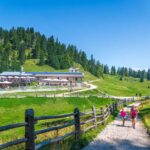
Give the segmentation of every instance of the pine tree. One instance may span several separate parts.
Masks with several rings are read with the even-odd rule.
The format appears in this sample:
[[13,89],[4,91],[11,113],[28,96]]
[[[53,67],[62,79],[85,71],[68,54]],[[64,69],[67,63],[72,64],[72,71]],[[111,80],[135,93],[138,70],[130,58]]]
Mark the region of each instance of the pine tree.
[[70,66],[71,68],[69,55],[65,54],[61,57],[61,63],[60,61],[61,66],[60,64],[61,69],[68,69]]
[[147,74],[147,80],[150,81],[150,69],[148,69]]
[[20,64],[23,65],[25,61],[26,58],[25,53],[25,48],[26,50],[25,43],[23,41],[20,45],[19,50],[19,56]]
[[55,62],[53,65],[54,68],[59,69],[60,69],[60,64],[59,60],[57,56],[54,56],[53,58],[53,62]]
[[45,64],[44,58],[44,54],[43,49],[40,49],[40,56],[39,65],[41,66]]
[[48,53],[47,58],[47,64],[53,67],[55,67],[55,59],[57,58],[53,58],[56,56],[56,53],[54,45],[54,39],[52,35],[49,39],[48,37],[47,46],[47,55]]
[[99,77],[103,77],[103,68],[101,64],[100,64],[98,60],[96,67],[96,76]]
[[140,82],[144,82],[145,72],[145,70],[143,70],[142,72],[141,70],[140,81]]
[[11,68],[12,71],[21,71],[21,65],[19,61],[17,59],[17,55],[15,51],[13,51],[12,55]]
[[111,75],[116,75],[116,70],[115,66],[112,66],[111,69]]
[[46,46],[46,37],[43,35],[42,34],[40,41],[40,54],[39,59],[40,57],[39,65],[41,65],[41,66],[45,64],[45,55],[47,46],[46,48],[47,44]]
[[9,70],[9,63],[8,65],[9,61],[8,63],[8,57],[6,52],[5,50],[1,56],[1,72]]
[[103,73],[105,74],[109,74],[109,69],[108,65],[104,65],[104,68]]
[[84,70],[87,70],[87,57],[84,51],[82,51],[81,54],[81,65],[83,66]]
[[34,59],[38,59],[40,55],[40,43],[39,39],[38,39],[35,45],[35,48],[32,48],[32,58]]

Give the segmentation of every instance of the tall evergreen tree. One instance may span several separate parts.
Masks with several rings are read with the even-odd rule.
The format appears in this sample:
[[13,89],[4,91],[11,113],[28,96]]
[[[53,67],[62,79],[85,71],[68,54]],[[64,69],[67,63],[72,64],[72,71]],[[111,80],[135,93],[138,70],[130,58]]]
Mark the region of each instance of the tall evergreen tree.
[[54,42],[54,38],[52,35],[49,39],[48,37],[47,44],[47,55],[48,53],[47,58],[47,64],[53,67],[55,67],[55,61],[57,58],[56,59],[56,54]]
[[116,75],[116,70],[115,66],[112,66],[111,69],[111,75]]
[[142,72],[141,70],[140,81],[140,82],[144,82],[145,70],[143,70]]
[[61,66],[60,64],[61,68],[62,69],[68,69],[70,66],[71,68],[69,55],[65,54],[64,54],[61,59],[61,64],[60,62]]
[[109,69],[108,65],[104,65],[104,71],[103,69],[104,74],[109,74]]
[[99,77],[103,77],[103,68],[99,61],[98,60],[96,67],[96,76]]
[[41,66],[45,64],[44,55],[43,49],[40,49],[40,54],[39,58],[40,56],[39,65],[41,65]]
[[150,69],[148,69],[147,74],[147,80],[150,81]]
[[19,49],[19,56],[20,64],[23,65],[25,61],[26,57],[25,56],[25,48],[26,50],[25,43],[23,42],[21,42]]

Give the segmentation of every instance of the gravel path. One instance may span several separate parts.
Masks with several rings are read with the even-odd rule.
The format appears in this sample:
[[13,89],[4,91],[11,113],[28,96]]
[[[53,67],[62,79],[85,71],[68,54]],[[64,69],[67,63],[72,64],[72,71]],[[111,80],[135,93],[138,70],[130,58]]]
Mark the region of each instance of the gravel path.
[[[138,117],[136,127],[136,129],[133,129],[131,124],[131,120],[129,118],[125,123],[125,127],[122,126],[122,121],[119,115],[118,116],[112,123],[111,123],[95,138],[93,142],[92,142],[86,147],[82,150],[150,150],[150,137],[147,135],[146,130],[147,129],[144,129],[143,125]],[[129,110],[131,106],[129,106],[125,108],[128,110]],[[135,103],[134,105],[139,105],[139,103]]]

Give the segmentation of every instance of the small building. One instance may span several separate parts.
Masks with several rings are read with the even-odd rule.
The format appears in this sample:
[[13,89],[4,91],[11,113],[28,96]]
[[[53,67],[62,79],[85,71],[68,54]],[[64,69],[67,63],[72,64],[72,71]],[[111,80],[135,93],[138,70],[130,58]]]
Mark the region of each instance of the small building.
[[51,82],[50,86],[51,85],[56,85],[56,81],[57,83],[57,85],[67,85],[76,86],[80,83],[81,83],[84,76],[84,74],[79,72],[29,72],[32,73],[35,78],[36,78],[38,82],[43,82],[44,79],[50,79],[49,81],[47,80],[49,83]]
[[77,68],[71,67],[70,69],[69,67],[69,72],[79,72],[79,68]]
[[40,85],[58,86],[77,86],[82,83],[82,80],[84,76],[84,74],[78,71],[80,70],[77,69],[71,68],[70,67],[69,72],[6,72],[0,73],[0,78],[1,86],[5,80],[6,81],[11,82],[10,86],[23,86],[32,83],[34,81],[38,83]]

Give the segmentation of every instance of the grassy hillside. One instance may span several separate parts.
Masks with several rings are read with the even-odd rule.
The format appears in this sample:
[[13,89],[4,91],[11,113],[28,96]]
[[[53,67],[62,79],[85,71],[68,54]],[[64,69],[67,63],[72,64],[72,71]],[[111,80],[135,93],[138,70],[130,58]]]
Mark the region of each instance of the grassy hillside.
[[50,72],[57,71],[55,69],[47,65],[41,66],[37,65],[39,61],[38,59],[28,59],[27,61],[26,59],[24,66],[23,64],[24,71],[29,72],[34,72],[32,71],[39,72],[41,71],[46,72]]
[[139,82],[139,79],[134,78],[130,77],[128,77],[121,81],[119,80],[119,76],[117,76],[105,75],[103,80],[102,78],[94,82],[91,83],[98,86],[98,90],[102,91],[109,94],[119,96],[135,96],[137,92],[138,94],[141,93],[142,95],[146,95],[150,94],[150,88],[147,87],[150,86],[150,81],[145,80],[144,82]]

